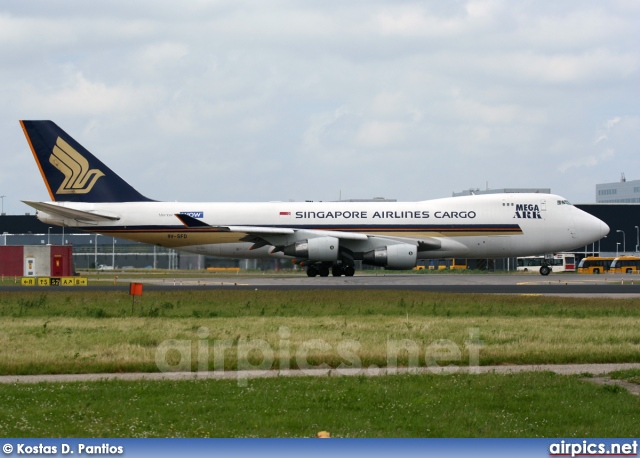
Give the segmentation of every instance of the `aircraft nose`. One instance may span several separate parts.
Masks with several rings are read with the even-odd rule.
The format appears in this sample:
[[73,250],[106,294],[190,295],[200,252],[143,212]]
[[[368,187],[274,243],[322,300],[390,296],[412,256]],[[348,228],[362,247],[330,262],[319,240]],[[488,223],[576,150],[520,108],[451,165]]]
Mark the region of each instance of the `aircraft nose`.
[[606,236],[610,231],[610,229],[608,225],[602,221],[598,219],[598,220],[600,223],[600,232],[599,239],[600,239]]
[[609,233],[610,229],[608,225],[598,218],[581,210],[579,215],[576,219],[578,233],[584,244],[592,243],[601,239]]

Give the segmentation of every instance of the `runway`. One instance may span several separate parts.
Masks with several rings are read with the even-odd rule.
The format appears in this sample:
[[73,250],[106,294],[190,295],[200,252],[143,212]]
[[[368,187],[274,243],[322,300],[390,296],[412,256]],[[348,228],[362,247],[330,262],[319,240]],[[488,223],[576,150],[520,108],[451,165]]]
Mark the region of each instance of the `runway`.
[[507,274],[361,274],[351,277],[319,277],[311,278],[300,275],[258,275],[219,276],[211,275],[198,277],[180,278],[127,277],[120,272],[116,285],[89,280],[89,285],[84,287],[38,287],[6,286],[0,287],[1,291],[62,290],[71,292],[92,291],[110,291],[127,290],[131,282],[143,283],[145,291],[188,290],[195,289],[218,290],[222,289],[257,290],[399,290],[480,294],[553,295],[566,295],[592,297],[640,298],[640,276],[624,275],[596,275],[556,274],[545,277],[534,274],[525,275]]
[[[201,280],[200,286],[197,281],[178,280],[175,286],[171,282],[170,287],[192,287],[285,290],[325,289],[362,290],[410,290],[417,291],[480,294],[529,294],[602,295],[618,297],[640,297],[640,278],[636,279],[619,277],[583,278],[572,275],[556,275],[552,277],[542,277],[538,275],[462,275],[458,274],[418,275],[386,274],[388,275],[362,275],[351,277],[336,277],[312,278],[304,277],[266,278],[254,277],[208,284]],[[160,286],[158,282],[150,282],[148,286]]]
[[297,276],[257,276],[219,279],[202,279],[150,280],[144,281],[146,289],[181,288],[290,290],[330,289],[335,290],[407,290],[433,292],[500,294],[531,294],[600,295],[619,297],[640,297],[640,277],[622,276],[583,277],[570,274],[561,274],[545,277],[537,275],[471,274],[439,274],[435,275],[395,274],[362,275],[351,277],[318,277],[312,278]]

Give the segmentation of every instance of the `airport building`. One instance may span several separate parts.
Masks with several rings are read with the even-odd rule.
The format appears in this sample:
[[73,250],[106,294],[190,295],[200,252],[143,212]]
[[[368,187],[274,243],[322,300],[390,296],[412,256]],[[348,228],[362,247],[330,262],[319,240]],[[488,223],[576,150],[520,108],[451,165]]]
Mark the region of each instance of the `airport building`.
[[36,277],[40,276],[53,277],[73,276],[73,267],[72,246],[30,245],[16,245],[18,246],[0,245],[0,275],[5,276],[17,276]]
[[508,193],[506,194],[517,193],[531,193],[550,194],[551,192],[550,188],[512,188],[490,189],[481,190],[477,188],[475,189],[471,188],[471,189],[460,191],[462,192],[453,192],[452,195],[454,197],[469,196],[474,195],[493,194]]
[[640,180],[627,181],[623,173],[619,182],[610,183],[596,184],[596,203],[640,203]]
[[640,204],[576,204],[576,207],[602,220],[609,226],[610,230],[609,234],[599,241],[586,248],[585,252],[594,252],[614,256],[625,254],[633,255],[639,253],[640,237]]

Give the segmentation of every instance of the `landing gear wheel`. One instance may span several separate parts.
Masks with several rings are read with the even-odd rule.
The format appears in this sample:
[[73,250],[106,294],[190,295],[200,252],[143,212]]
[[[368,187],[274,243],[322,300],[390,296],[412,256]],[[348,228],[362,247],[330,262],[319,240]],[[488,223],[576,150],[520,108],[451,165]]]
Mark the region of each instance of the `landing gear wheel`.
[[547,266],[545,265],[541,266],[541,267],[539,271],[541,275],[546,276],[551,272],[551,269]]
[[347,266],[343,268],[343,272],[345,276],[353,276],[355,272],[355,268],[352,266]]
[[342,267],[338,265],[334,265],[331,270],[331,274],[336,277],[343,275],[343,271]]
[[307,276],[310,277],[316,277],[318,273],[318,270],[313,266],[311,266],[307,268]]
[[320,266],[318,270],[321,277],[327,277],[329,274],[329,268],[326,266]]

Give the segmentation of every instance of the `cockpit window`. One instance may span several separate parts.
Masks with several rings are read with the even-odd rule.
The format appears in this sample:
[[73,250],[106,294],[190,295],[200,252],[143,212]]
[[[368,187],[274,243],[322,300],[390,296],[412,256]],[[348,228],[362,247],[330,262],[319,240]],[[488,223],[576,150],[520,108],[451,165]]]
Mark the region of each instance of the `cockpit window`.
[[573,205],[567,200],[557,200],[557,205]]

